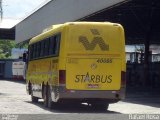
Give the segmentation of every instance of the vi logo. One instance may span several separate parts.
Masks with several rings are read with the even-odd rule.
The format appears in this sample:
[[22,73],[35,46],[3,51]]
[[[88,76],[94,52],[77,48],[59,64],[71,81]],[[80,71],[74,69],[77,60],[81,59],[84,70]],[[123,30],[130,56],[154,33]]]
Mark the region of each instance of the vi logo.
[[94,37],[91,41],[91,43],[86,36],[79,36],[79,42],[82,43],[82,44],[86,50],[94,50],[97,45],[99,45],[100,49],[103,51],[109,51],[109,45],[105,43],[105,42],[101,36],[100,35],[99,31],[96,29],[90,29],[90,30]]

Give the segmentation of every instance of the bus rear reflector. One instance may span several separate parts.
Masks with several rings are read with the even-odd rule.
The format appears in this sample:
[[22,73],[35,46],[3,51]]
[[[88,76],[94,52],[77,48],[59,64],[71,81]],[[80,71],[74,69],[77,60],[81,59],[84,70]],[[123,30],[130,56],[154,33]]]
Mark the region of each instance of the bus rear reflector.
[[59,84],[65,84],[66,78],[66,71],[64,70],[59,70]]
[[126,86],[126,72],[122,71],[121,71],[121,86],[124,87]]

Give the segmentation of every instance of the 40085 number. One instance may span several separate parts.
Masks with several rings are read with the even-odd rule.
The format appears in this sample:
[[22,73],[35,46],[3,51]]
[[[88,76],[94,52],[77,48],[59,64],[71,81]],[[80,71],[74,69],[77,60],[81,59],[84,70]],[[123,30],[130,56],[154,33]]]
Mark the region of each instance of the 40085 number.
[[97,61],[97,63],[112,63],[113,60],[110,58],[99,58]]

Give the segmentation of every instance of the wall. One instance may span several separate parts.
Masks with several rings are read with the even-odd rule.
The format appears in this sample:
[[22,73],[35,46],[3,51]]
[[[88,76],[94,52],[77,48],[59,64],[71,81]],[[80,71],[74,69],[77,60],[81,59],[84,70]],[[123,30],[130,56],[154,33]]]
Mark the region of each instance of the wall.
[[4,64],[4,68],[3,71],[5,72],[1,72],[4,74],[2,75],[0,75],[0,79],[12,79],[13,78],[12,73],[12,63],[15,61],[22,61],[18,59],[0,59],[0,63],[3,63]]
[[12,78],[12,63],[14,60],[13,61],[11,60],[9,61],[5,61],[5,69],[4,78]]

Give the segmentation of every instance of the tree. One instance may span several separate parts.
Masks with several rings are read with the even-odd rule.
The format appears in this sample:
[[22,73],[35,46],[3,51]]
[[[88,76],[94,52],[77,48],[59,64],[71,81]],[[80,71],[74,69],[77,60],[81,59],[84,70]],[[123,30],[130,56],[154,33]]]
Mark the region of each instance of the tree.
[[4,59],[12,57],[11,56],[11,52],[12,48],[15,48],[16,46],[16,45],[15,41],[11,40],[0,40],[0,59]]

